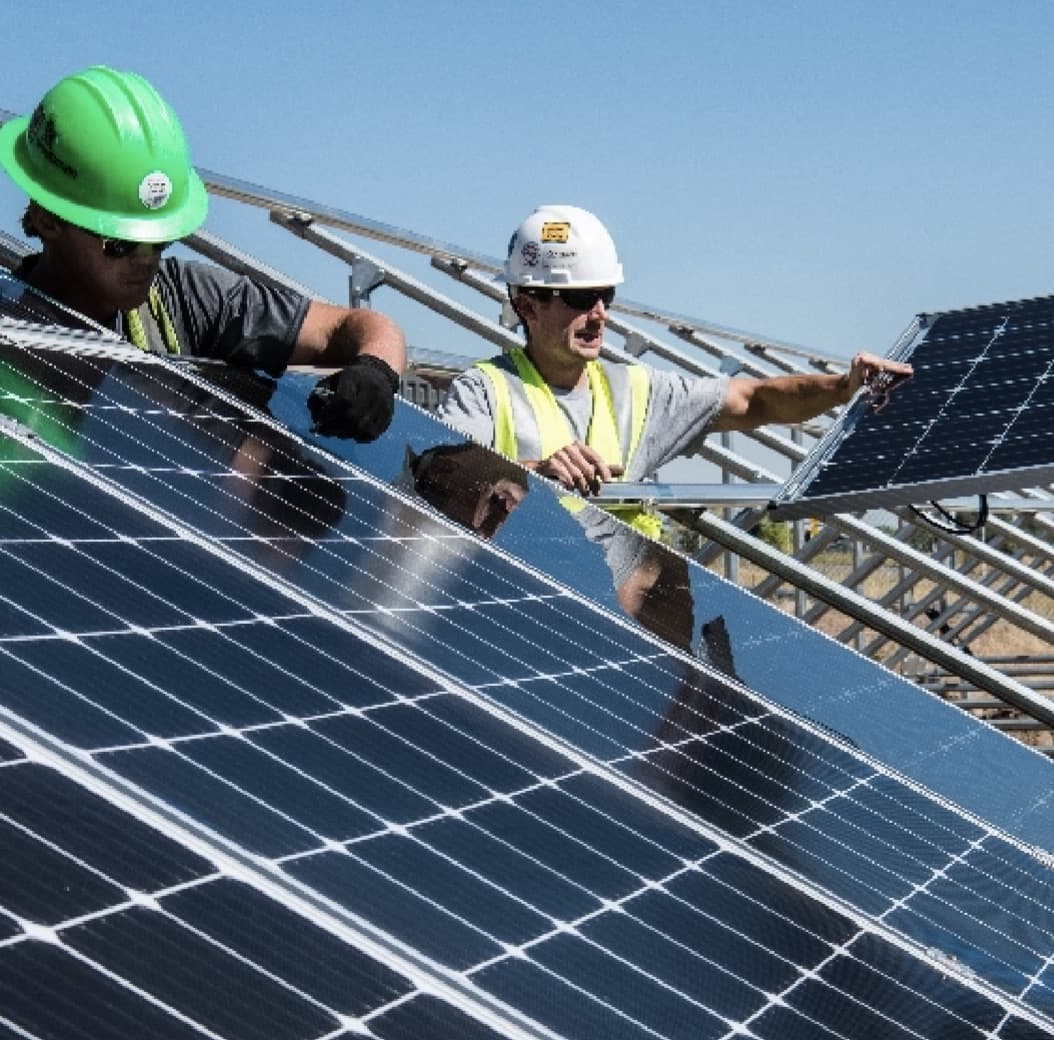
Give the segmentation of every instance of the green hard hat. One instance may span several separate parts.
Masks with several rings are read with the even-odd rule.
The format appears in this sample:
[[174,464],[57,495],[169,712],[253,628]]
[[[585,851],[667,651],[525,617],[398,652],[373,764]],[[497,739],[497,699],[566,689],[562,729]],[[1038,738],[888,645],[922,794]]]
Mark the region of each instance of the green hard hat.
[[65,221],[103,236],[142,242],[172,241],[188,235],[205,220],[208,193],[191,164],[185,137],[175,113],[146,80],[135,74],[95,65],[60,81],[45,95],[30,117],[14,118],[0,128],[0,164],[33,201]]

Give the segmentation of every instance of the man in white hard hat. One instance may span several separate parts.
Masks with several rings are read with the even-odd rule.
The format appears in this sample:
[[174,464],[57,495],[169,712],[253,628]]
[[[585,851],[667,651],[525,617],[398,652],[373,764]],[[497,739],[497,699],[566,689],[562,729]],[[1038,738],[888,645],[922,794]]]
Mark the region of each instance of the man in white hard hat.
[[[710,432],[752,429],[769,423],[794,424],[849,401],[860,387],[882,372],[897,382],[911,375],[910,366],[865,353],[856,354],[846,374],[801,374],[759,379],[735,377],[700,377],[599,359],[608,311],[624,275],[611,236],[594,214],[571,205],[542,205],[519,225],[509,244],[505,273],[510,299],[526,330],[526,347],[472,366],[453,381],[438,414],[467,436],[582,494],[595,493],[601,484],[620,477],[630,481],[647,479],[674,457],[697,453]],[[654,535],[646,520],[637,526]]]

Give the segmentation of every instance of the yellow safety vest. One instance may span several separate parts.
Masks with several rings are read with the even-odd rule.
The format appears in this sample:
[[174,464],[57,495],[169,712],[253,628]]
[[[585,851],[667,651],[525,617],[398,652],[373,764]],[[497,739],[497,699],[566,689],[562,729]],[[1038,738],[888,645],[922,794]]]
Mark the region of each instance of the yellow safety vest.
[[[610,465],[618,465],[627,471],[638,446],[647,415],[650,381],[647,369],[635,364],[625,366],[629,382],[630,412],[628,445],[624,457],[611,386],[603,367],[598,361],[591,361],[585,366],[593,402],[586,442]],[[539,434],[541,458],[546,459],[575,440],[574,435],[550,388],[522,348],[514,348],[508,355],[515,369],[526,400],[534,417]],[[507,373],[490,361],[482,361],[475,364],[489,379],[494,389],[495,405],[493,449],[516,462],[519,456],[510,383]],[[660,517],[635,506],[613,504],[605,508],[648,537],[657,538],[661,530]],[[570,511],[577,512],[586,505],[583,499],[573,496],[562,496],[561,501]]]
[[147,301],[137,310],[123,312],[126,328],[130,342],[140,349],[148,352],[165,353],[177,355],[182,352],[174,325],[163,303],[156,285],[150,288]]

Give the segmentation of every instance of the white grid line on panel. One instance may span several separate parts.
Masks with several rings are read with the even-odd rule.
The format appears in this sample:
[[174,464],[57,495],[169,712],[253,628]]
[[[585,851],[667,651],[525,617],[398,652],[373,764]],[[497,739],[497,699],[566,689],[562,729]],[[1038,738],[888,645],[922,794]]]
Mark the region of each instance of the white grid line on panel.
[[24,1029],[11,1020],[0,1013],[0,1024],[9,1029],[15,1034],[20,1037],[26,1038],[26,1040],[46,1040],[38,1034],[29,1032]]
[[[160,900],[170,893],[210,883],[222,875],[168,887],[151,894],[131,893],[127,901],[43,927],[34,922],[15,919],[26,934],[0,943],[0,948],[27,941],[40,941],[47,935],[49,941],[61,946],[68,954],[96,967],[94,962],[63,941],[62,932],[138,908],[159,914],[200,939],[273,982],[278,986],[328,1014],[336,1021],[344,1017],[331,1007],[285,979],[230,947],[218,941],[203,930],[193,926],[159,904]],[[117,888],[124,888],[118,882],[71,856],[81,866]],[[61,854],[68,855],[53,843],[36,836],[44,844]],[[406,999],[415,995],[412,990],[401,999]],[[128,985],[134,992],[139,993],[138,988]]]
[[944,401],[938,407],[936,413],[922,429],[910,451],[906,453],[889,478],[889,483],[897,483],[897,477],[909,459],[913,458],[931,430],[937,427],[948,412],[951,403],[958,392],[964,387],[970,376],[985,359],[990,349],[1002,336],[1010,319],[1006,316],[992,333],[991,337],[979,354],[972,358],[968,371]]
[[[957,908],[945,898],[930,892],[930,888],[941,879],[948,880],[948,872],[960,865],[972,866],[970,859],[971,853],[986,847],[990,841],[990,834],[980,834],[959,852],[950,856],[940,868],[931,870],[931,876],[904,896],[894,901],[888,909],[878,916],[882,918],[892,916],[904,908],[916,912],[910,903],[918,893],[926,893],[936,901],[953,908]],[[967,889],[978,899],[1017,919],[1028,928],[1034,928],[1034,921],[1016,912],[1011,913],[997,900],[982,890]],[[1013,890],[989,875],[984,875],[987,879],[1007,890],[1007,894],[1020,897],[1020,892]],[[1021,945],[1015,938],[996,929],[990,929],[1013,945]],[[1037,955],[1040,951],[1021,946],[1028,954]],[[1050,938],[1054,937],[1048,930],[1041,933]],[[1036,910],[1050,909],[1037,904]],[[990,927],[977,917],[977,923]]]
[[[804,972],[779,994],[775,995],[772,1003],[783,1006],[798,1016],[812,1022],[828,1033],[828,1028],[791,1004],[789,999],[794,992],[810,981],[840,994],[846,999],[867,1009],[881,1019],[922,1040],[931,1040],[926,1036],[918,1032],[911,1024],[900,1019],[893,1019],[878,1009],[820,977],[825,966],[833,964],[841,957],[858,960],[848,948],[860,939],[858,934],[849,938],[821,963]],[[878,973],[883,975],[888,985],[896,989],[906,991],[934,1007],[951,1014],[969,1028],[969,1024],[962,1020],[961,1016],[944,1005],[936,1003],[924,995],[884,973]],[[747,1020],[748,1024],[759,1019],[766,1009],[762,1010]],[[844,1040],[855,1040],[853,1033],[847,1033]],[[833,1035],[841,1037],[841,1032]]]

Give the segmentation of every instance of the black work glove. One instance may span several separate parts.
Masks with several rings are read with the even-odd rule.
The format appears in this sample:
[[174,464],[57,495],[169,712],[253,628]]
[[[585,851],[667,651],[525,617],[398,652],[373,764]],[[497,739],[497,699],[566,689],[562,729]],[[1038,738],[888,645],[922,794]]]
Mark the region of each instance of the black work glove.
[[384,360],[371,354],[359,355],[346,367],[321,379],[308,396],[307,403],[314,424],[312,432],[364,442],[375,441],[388,427],[394,414],[394,398],[399,385],[399,376]]

